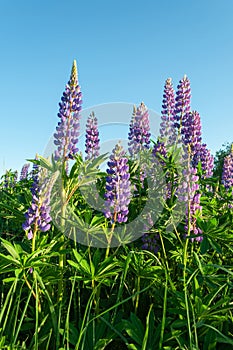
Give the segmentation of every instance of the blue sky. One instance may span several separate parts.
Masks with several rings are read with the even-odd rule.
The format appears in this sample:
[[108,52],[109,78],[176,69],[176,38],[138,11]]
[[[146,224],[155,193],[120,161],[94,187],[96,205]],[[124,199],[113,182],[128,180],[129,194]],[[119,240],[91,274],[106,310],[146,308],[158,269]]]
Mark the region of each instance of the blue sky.
[[36,152],[42,154],[57,124],[58,104],[65,85],[68,80],[73,59],[77,60],[79,72],[79,79],[83,95],[83,109],[99,104],[113,102],[130,102],[138,104],[142,101],[151,109],[159,113],[161,109],[163,88],[165,79],[172,76],[175,88],[185,73],[191,81],[192,95],[192,108],[199,111],[202,119],[203,139],[214,154],[224,142],[233,142],[233,0],[179,0],[119,1],[101,0],[97,1],[59,0],[26,0],[20,1],[0,0],[0,87],[1,115],[0,138],[0,175],[6,169],[20,169],[26,158],[33,158]]

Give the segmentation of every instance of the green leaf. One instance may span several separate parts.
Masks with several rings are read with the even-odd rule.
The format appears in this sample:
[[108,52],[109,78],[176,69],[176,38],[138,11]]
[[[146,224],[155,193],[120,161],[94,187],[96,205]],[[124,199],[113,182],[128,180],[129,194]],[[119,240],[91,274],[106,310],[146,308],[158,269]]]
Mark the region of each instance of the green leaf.
[[20,257],[18,252],[16,248],[9,242],[1,238],[2,243],[3,242],[2,244],[6,250],[10,253],[13,258],[17,260],[20,260]]
[[208,239],[209,242],[212,247],[217,253],[222,254],[222,250],[220,246],[219,246],[217,242],[212,239]]
[[39,156],[40,166],[47,169],[47,170],[52,171],[53,171],[53,167],[52,165],[48,159],[41,156]]
[[151,304],[149,310],[148,315],[147,313],[146,324],[146,328],[142,344],[142,350],[146,350],[147,349],[147,345],[148,339],[150,328],[150,315],[152,310],[153,304]]
[[107,345],[111,342],[111,339],[106,338],[104,339],[99,339],[95,345],[94,346],[94,350],[104,350]]
[[[2,263],[4,260],[7,265],[10,263],[10,264],[14,264],[18,266],[20,266],[20,262],[9,255],[5,256],[5,255],[0,253],[0,258],[3,260],[0,262],[2,266]],[[4,272],[1,268],[0,273],[4,273]]]
[[131,312],[130,317],[130,321],[126,320],[124,321],[125,323],[125,330],[130,337],[139,345],[141,346],[143,341],[144,335],[144,329],[143,325],[141,321],[135,314]]
[[78,250],[73,249],[73,252],[74,256],[78,263],[86,273],[91,274],[91,271],[90,266],[86,259],[80,254],[76,251]]
[[200,250],[201,254],[203,255],[208,251],[209,247],[209,243],[207,237],[204,235],[203,239],[201,243]]
[[3,282],[7,283],[12,282],[15,280],[15,277],[11,277],[3,279]]

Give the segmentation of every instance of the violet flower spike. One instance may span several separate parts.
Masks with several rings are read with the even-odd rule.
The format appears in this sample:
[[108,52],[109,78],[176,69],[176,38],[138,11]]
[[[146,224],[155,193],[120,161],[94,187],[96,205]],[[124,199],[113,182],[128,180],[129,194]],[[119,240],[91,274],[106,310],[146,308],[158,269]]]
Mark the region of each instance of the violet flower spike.
[[125,156],[125,151],[121,145],[117,144],[113,150],[108,163],[108,167],[107,171],[108,175],[106,178],[105,207],[105,217],[111,219],[112,224],[116,222],[121,223],[126,222],[128,218],[128,207],[130,202],[131,194],[131,186],[129,168],[128,164],[128,160]]
[[[197,192],[199,189],[197,169],[190,166],[190,163],[187,168],[183,170],[183,177],[181,182],[178,187],[177,192],[178,196],[178,200],[185,202],[186,210],[186,220],[185,231],[194,234],[199,235],[203,232],[196,226],[196,221],[195,214],[203,209],[200,205],[200,199],[201,195]],[[198,236],[195,241],[200,241],[203,239],[202,236]]]
[[71,73],[70,79],[66,86],[65,92],[64,92],[59,105],[59,111],[58,116],[60,119],[56,128],[56,133],[54,133],[54,143],[57,147],[55,154],[55,159],[58,160],[60,159],[64,162],[69,159],[73,159],[74,155],[78,152],[77,144],[78,140],[80,124],[79,125],[81,106],[82,102],[81,97],[80,87],[78,83],[78,79],[76,61],[74,60]]
[[94,159],[99,156],[99,151],[100,147],[99,142],[100,141],[99,137],[98,124],[97,119],[94,114],[94,112],[92,112],[88,118],[86,126],[86,140],[85,144],[86,150],[85,148],[86,155],[87,153],[85,160]]
[[3,186],[5,189],[13,189],[17,181],[18,176],[18,172],[16,171],[12,172],[11,170],[8,170],[4,173],[6,174],[2,177],[4,177],[4,181]]
[[160,124],[160,136],[164,143],[165,144],[169,144],[169,145],[173,144],[176,138],[176,130],[174,126],[175,106],[175,92],[172,83],[172,79],[169,77],[166,81],[164,88],[164,91],[162,105],[161,118],[162,120]]
[[134,112],[133,117],[131,120],[130,127],[130,131],[128,135],[129,142],[128,143],[129,148],[129,152],[132,157],[137,157],[141,150],[149,149],[150,141],[150,136],[149,115],[147,107],[145,106],[143,102],[142,102],[140,106],[136,109],[136,113],[134,109]]
[[[222,175],[222,183],[227,191],[231,188],[233,187],[233,143],[232,145],[230,154],[224,158],[223,168]],[[233,191],[232,189],[232,193],[233,195]]]
[[28,163],[24,164],[21,170],[20,177],[20,181],[27,179],[28,173],[28,172],[30,165],[31,164]]
[[25,221],[21,227],[26,231],[28,235],[28,239],[32,239],[35,231],[39,230],[45,232],[49,230],[51,226],[50,224],[51,220],[50,211],[50,203],[51,191],[57,175],[56,172],[50,179],[48,176],[47,170],[43,168],[39,168],[37,164],[34,164],[32,174],[33,182],[31,190],[32,198],[32,202],[30,207],[25,214]]
[[186,75],[184,75],[183,79],[180,80],[177,89],[175,101],[176,101],[175,106],[175,118],[174,116],[175,121],[174,125],[178,130],[178,136],[180,135],[182,126],[183,120],[190,111],[191,107],[190,108],[191,94],[190,82]]
[[190,145],[191,147],[191,151],[192,155],[196,153],[195,152],[199,150],[201,143],[202,138],[201,135],[201,122],[199,113],[197,111],[193,111],[193,112],[186,113],[183,119],[182,118],[181,132],[182,136],[182,140],[185,145]]
[[191,161],[192,167],[196,168],[199,162],[201,162],[203,173],[202,177],[205,178],[212,176],[213,172],[214,159],[210,152],[206,147],[206,144],[202,144],[202,140],[201,121],[199,113],[197,111],[193,111],[186,114],[182,120],[182,125],[181,130],[182,140],[183,144],[189,147],[191,154]]
[[201,163],[203,173],[202,178],[208,178],[212,176],[213,175],[214,161],[214,157],[215,156],[211,155],[210,150],[207,149],[206,144],[202,144],[200,148],[200,155],[199,155]]

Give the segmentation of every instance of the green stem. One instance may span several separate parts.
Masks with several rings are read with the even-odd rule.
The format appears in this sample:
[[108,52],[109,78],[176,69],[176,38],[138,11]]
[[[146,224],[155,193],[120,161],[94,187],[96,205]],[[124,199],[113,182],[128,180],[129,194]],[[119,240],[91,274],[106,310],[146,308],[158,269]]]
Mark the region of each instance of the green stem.
[[[191,226],[191,221],[190,200],[189,195],[188,196],[188,230],[185,243],[184,250],[184,255],[183,266],[184,264],[183,273],[183,284],[185,300],[186,310],[188,328],[189,336],[189,340],[190,350],[192,347],[192,334],[191,329],[190,316],[188,298],[188,293],[186,281],[187,268],[188,256],[188,246],[190,233],[191,229],[190,224]],[[190,158],[190,148],[188,154],[189,155],[188,162],[188,167],[190,171],[190,163],[191,165]],[[188,183],[188,194],[190,193],[191,187],[190,189],[190,184],[191,178]]]
[[138,294],[136,295],[135,308],[135,314],[137,314],[138,307],[139,305],[140,289],[140,276],[138,276],[137,279],[137,289],[136,289]]
[[165,329],[166,316],[167,306],[167,300],[168,282],[168,275],[166,269],[165,270],[165,275],[166,279],[165,284],[164,296],[163,307],[163,313],[161,326],[161,330],[159,344],[159,350],[162,349],[164,333]]
[[36,239],[38,226],[37,225],[37,219],[34,226],[32,241],[32,252],[34,252],[36,248]]
[[66,198],[65,191],[63,187],[63,183],[62,181],[61,198],[61,204],[62,202],[61,211],[61,230],[62,234],[60,238],[61,248],[60,246],[59,264],[60,276],[61,276],[58,283],[58,301],[61,302],[62,300],[64,287],[63,278],[64,269],[66,258],[65,260],[65,255],[62,253],[60,252],[63,250],[64,246],[64,240],[65,242],[64,235],[65,218],[66,206]]
[[112,225],[111,231],[109,237],[107,237],[108,245],[106,250],[105,259],[108,258],[109,255],[111,242],[115,226],[117,217],[117,212],[115,212],[114,215],[114,221]]

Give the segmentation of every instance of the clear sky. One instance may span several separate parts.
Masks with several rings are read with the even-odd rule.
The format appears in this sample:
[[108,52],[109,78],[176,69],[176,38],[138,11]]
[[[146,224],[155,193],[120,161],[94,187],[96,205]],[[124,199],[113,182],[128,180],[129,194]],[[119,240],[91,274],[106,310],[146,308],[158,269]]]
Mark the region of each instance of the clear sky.
[[213,153],[221,147],[224,142],[233,142],[233,0],[147,0],[143,1],[131,0],[101,0],[97,1],[61,0],[0,0],[0,99],[1,103],[0,116],[0,175],[6,169],[20,169],[26,158],[34,158],[36,152],[41,155],[58,122],[57,114],[60,98],[70,74],[73,59],[77,60],[79,72],[79,79],[83,94],[83,107],[87,108],[97,104],[113,102],[130,102],[138,104],[142,101],[151,109],[159,113],[161,109],[163,88],[166,78],[172,77],[175,88],[185,73],[191,81],[192,95],[192,109],[198,110],[202,117],[203,139]]

